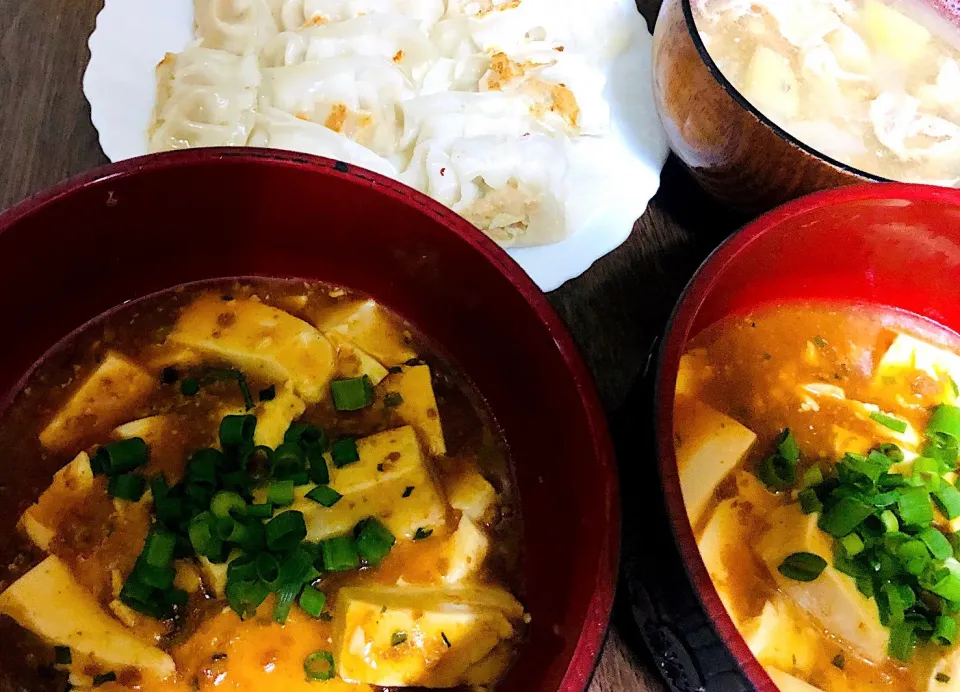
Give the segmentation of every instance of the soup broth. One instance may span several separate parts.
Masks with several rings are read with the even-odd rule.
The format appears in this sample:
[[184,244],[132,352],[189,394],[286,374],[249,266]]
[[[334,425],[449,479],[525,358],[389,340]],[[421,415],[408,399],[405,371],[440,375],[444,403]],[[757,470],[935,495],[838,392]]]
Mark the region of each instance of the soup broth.
[[682,358],[677,383],[675,443],[684,499],[702,556],[720,598],[755,656],[782,690],[904,690],[953,690],[960,684],[960,652],[957,647],[956,624],[960,593],[948,592],[960,572],[954,553],[958,545],[957,436],[960,428],[943,427],[944,417],[960,421],[957,383],[960,379],[960,346],[956,336],[905,315],[846,306],[798,305],[766,308],[747,315],[726,318],[698,335]]
[[705,47],[725,77],[760,111],[799,140],[842,163],[888,179],[955,186],[960,182],[960,37],[949,4],[909,0],[692,0],[695,21]]
[[367,691],[380,688],[493,686],[504,673],[522,640],[525,615],[519,595],[520,512],[506,444],[491,413],[467,379],[407,323],[372,301],[332,285],[257,279],[181,288],[122,307],[84,329],[41,363],[0,420],[0,445],[6,458],[0,496],[0,690],[89,688],[167,692],[210,689]]

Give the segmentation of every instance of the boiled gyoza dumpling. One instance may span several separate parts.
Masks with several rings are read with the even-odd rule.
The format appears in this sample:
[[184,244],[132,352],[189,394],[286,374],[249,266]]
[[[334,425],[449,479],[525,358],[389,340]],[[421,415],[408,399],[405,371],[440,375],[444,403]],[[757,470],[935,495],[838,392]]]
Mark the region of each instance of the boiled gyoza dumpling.
[[401,103],[400,107],[403,113],[404,131],[400,146],[404,149],[413,144],[436,139],[446,140],[484,135],[501,135],[516,137],[543,129],[524,102],[507,94],[498,92],[479,93],[459,92],[449,92],[421,96]]
[[204,47],[230,52],[239,55],[256,53],[266,40],[278,32],[278,27],[266,0],[195,0],[195,19],[197,36]]
[[546,41],[554,45],[596,56],[603,60],[611,58],[627,45],[632,27],[636,25],[638,13],[633,2],[621,0],[593,0],[588,5],[579,0],[449,0],[445,21],[459,24],[480,50],[490,53],[501,51],[509,53],[522,48],[532,42]]
[[256,125],[249,141],[250,146],[267,147],[297,151],[326,157],[354,164],[392,178],[398,179],[397,169],[391,162],[345,136],[321,125],[297,118],[275,108],[261,108],[256,120]]
[[397,14],[416,19],[426,32],[442,15],[445,9],[443,0],[267,0],[282,30],[287,31],[297,31],[306,27],[341,22],[368,14]]
[[396,154],[400,131],[396,102],[414,97],[413,86],[403,72],[389,59],[362,58],[331,58],[321,61],[263,70],[263,82],[260,92],[260,104],[277,108],[297,117],[321,124],[383,155]]
[[491,56],[488,69],[479,82],[480,91],[501,91],[521,95],[530,106],[536,118],[552,130],[562,130],[571,135],[582,134],[604,134],[609,128],[610,114],[609,105],[603,97],[606,79],[603,73],[580,56],[564,51],[558,51],[540,44],[532,45],[511,53],[497,52]]
[[227,52],[192,46],[180,54],[168,54],[157,68],[157,101],[149,131],[149,147],[151,151],[216,146],[245,145],[254,123],[257,92],[260,81],[260,73],[255,56],[238,56]]
[[567,163],[567,140],[536,133],[523,136],[485,135],[455,139],[435,139],[418,142],[411,162],[400,177],[402,181],[425,192],[459,213],[500,244],[507,247],[545,244],[562,240],[568,234],[564,208],[564,180]]
[[376,57],[391,60],[411,78],[418,82],[437,56],[431,43],[420,29],[415,19],[393,14],[370,14],[338,23],[315,26],[296,32],[283,32],[272,38],[265,45],[260,59],[265,67],[276,67],[300,64],[305,61],[317,61],[335,57]]

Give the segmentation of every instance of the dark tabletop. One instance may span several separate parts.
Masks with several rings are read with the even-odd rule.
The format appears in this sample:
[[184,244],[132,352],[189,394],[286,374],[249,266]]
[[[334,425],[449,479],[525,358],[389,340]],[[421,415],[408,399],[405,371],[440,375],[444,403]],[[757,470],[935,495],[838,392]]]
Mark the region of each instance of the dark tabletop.
[[[609,416],[629,420],[628,394],[642,372],[653,340],[659,335],[677,297],[694,270],[716,244],[741,221],[707,199],[678,162],[672,157],[665,167],[660,190],[626,242],[580,276],[550,294],[551,302],[569,327],[595,379]],[[0,183],[0,211],[53,183],[108,161],[99,149],[97,134],[90,121],[89,108],[80,86],[88,57],[87,40],[102,4],[101,0],[0,0],[0,159],[4,167]],[[618,594],[618,605],[590,692],[658,692],[663,689],[652,659],[638,639],[622,594]],[[651,27],[660,0],[637,0]],[[620,459],[621,464],[653,463],[652,459]],[[622,487],[623,499],[630,501],[631,487]],[[628,541],[633,527],[624,526]]]

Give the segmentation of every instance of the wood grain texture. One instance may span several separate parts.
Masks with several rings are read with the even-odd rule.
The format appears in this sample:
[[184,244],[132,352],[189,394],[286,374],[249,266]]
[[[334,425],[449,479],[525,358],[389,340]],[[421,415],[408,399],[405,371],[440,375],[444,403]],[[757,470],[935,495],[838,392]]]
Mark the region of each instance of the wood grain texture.
[[[610,413],[620,411],[630,387],[643,369],[652,342],[660,333],[678,295],[694,270],[716,243],[743,220],[708,199],[677,160],[670,160],[664,172],[662,188],[623,246],[594,264],[585,274],[550,294],[551,301],[570,329],[596,379],[603,403]],[[0,0],[0,159],[6,167],[0,179],[0,210],[67,177],[105,163],[80,85],[88,57],[86,42],[102,4],[101,0]],[[639,643],[626,606],[618,602],[606,645],[591,687],[592,692],[660,692],[663,688],[648,652]],[[637,0],[651,27],[659,0]],[[625,541],[635,538],[630,526],[625,527]],[[629,501],[630,488],[621,489]]]
[[701,53],[703,46],[692,27],[689,0],[667,0],[660,14],[654,38],[654,95],[671,147],[705,188],[724,202],[751,212],[761,212],[809,192],[866,181],[870,178],[833,164],[788,140],[783,132],[746,103],[712,65],[708,67]]

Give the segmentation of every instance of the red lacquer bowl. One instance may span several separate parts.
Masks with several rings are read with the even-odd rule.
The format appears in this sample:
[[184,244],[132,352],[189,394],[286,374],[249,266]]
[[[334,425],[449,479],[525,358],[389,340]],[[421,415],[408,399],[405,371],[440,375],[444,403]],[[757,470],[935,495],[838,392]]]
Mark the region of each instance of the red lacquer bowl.
[[503,691],[581,691],[586,688],[604,637],[613,598],[619,547],[619,504],[612,448],[595,389],[570,337],[538,288],[502,250],[459,216],[417,192],[369,172],[329,160],[278,151],[229,149],[180,152],[139,158],[102,168],[25,202],[0,216],[0,322],[7,330],[0,367],[0,405],[8,400],[19,379],[49,347],[91,318],[121,303],[186,282],[232,276],[290,277],[328,281],[368,293],[403,316],[439,345],[480,389],[502,427],[515,462],[524,517],[525,604],[532,615],[530,638],[502,687]]
[[901,184],[872,184],[832,190],[799,199],[764,215],[731,237],[707,259],[687,287],[676,309],[661,348],[655,395],[658,456],[668,514],[685,566],[701,601],[720,636],[755,689],[773,692],[777,689],[751,653],[724,608],[701,559],[683,504],[673,442],[673,412],[675,384],[680,357],[691,339],[706,327],[729,314],[745,312],[761,305],[803,299],[859,303],[905,310],[960,332],[960,190]]

